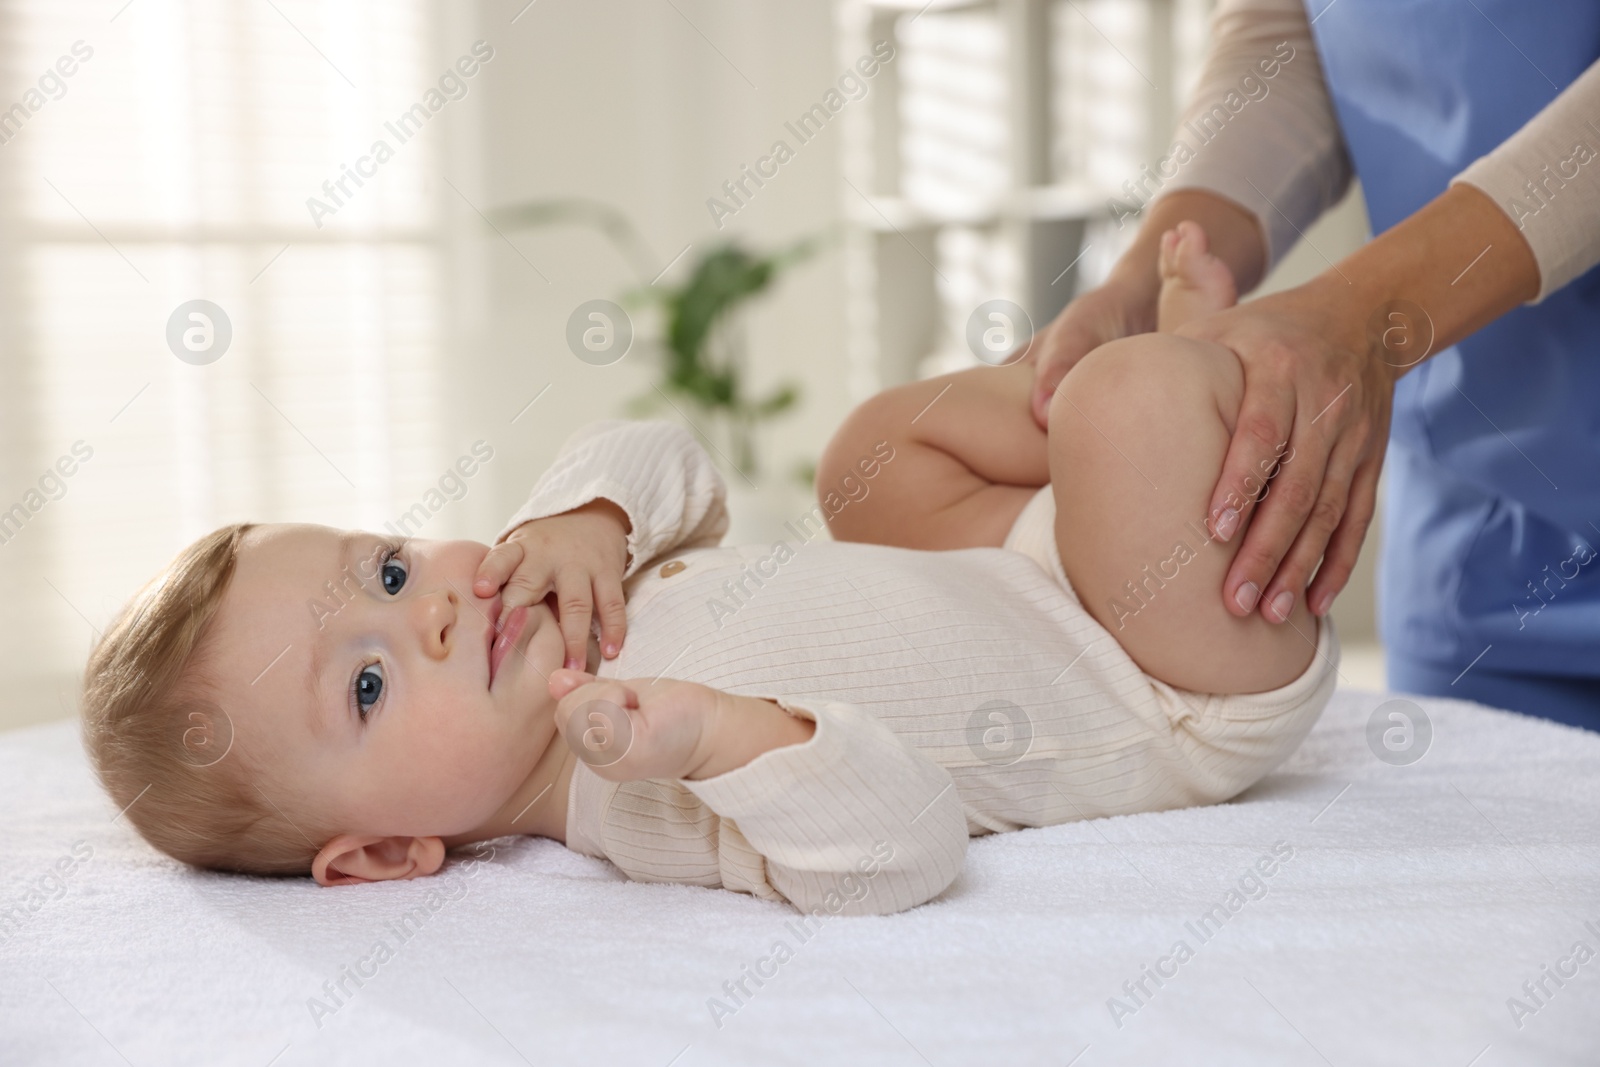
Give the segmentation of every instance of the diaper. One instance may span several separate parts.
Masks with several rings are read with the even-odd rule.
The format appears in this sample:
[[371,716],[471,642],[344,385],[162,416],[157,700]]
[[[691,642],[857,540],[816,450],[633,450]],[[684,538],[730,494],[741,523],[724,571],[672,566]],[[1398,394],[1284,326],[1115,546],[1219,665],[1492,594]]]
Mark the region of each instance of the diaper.
[[1048,574],[1055,578],[1073,600],[1082,604],[1066,576],[1059,554],[1054,529],[1056,511],[1052,487],[1048,483],[1035,493],[1016,520],[1003,543],[1002,548],[1016,551],[1031,558]]
[[[1124,661],[1128,672],[1142,675],[1172,727],[1178,729],[1194,763],[1191,773],[1200,794],[1215,798],[1234,795],[1283,759],[1301,741],[1331,697],[1337,681],[1341,647],[1331,614],[1315,620],[1315,654],[1301,675],[1278,689],[1248,694],[1210,694],[1181,689],[1143,673],[1117,644],[1114,656]],[[1046,484],[1032,497],[1013,525],[1001,547],[1027,555],[1056,580],[1079,608],[1083,605],[1066,576],[1057,547],[1054,528],[1056,511],[1052,487]],[[1102,630],[1110,644],[1116,645],[1114,636]]]

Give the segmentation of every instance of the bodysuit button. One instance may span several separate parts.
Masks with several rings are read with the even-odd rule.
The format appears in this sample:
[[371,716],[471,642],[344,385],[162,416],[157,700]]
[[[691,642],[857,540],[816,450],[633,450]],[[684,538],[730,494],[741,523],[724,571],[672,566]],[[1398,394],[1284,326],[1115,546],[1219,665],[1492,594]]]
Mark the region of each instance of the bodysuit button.
[[683,562],[676,560],[665,563],[659,570],[659,575],[664,578],[669,577],[684,570],[686,566]]

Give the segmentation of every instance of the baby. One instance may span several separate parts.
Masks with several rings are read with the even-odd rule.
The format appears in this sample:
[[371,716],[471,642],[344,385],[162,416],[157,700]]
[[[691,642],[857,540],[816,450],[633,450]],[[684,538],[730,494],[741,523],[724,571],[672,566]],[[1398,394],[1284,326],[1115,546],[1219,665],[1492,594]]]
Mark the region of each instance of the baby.
[[[830,913],[888,913],[930,901],[955,880],[971,835],[1227,800],[1255,782],[1298,746],[1332,693],[1339,649],[1332,625],[1296,603],[1281,626],[1228,614],[1217,592],[1241,537],[1214,542],[1205,512],[1238,412],[1243,371],[1229,349],[1162,331],[1100,346],[1071,371],[1054,398],[1047,435],[1028,416],[1032,366],[981,367],[891,389],[862,404],[837,432],[818,467],[819,502],[772,545],[718,546],[727,525],[722,478],[689,433],[668,423],[604,421],[574,433],[492,548],[476,542],[401,540],[310,525],[231,525],[198,540],[123,609],[89,659],[84,705],[86,744],[112,800],[155,847],[194,865],[262,874],[311,874],[323,886],[423,876],[439,870],[450,848],[512,834],[537,834],[613,863],[632,879],[719,886]],[[1233,281],[1191,222],[1162,241],[1161,331],[1234,302]]]

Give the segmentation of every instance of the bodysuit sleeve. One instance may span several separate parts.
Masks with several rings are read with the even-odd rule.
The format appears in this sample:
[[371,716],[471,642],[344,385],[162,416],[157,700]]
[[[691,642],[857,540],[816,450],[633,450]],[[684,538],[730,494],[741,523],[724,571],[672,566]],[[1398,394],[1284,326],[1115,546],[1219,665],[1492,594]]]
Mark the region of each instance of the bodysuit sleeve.
[[627,513],[631,526],[627,541],[629,561],[623,575],[625,579],[660,555],[677,549],[716,546],[727,531],[726,486],[712,462],[686,429],[664,421],[602,420],[583,427],[568,438],[550,467],[538,480],[527,503],[513,515],[496,539],[497,544],[524,522],[560,514],[602,497]]
[[968,842],[967,818],[949,772],[904,743],[874,715],[852,704],[834,701],[800,702],[772,697],[787,713],[816,722],[815,734],[805,743],[772,749],[742,767],[709,779],[606,782],[581,763],[575,768],[567,846],[607,858],[633,880],[719,886],[782,902],[815,916],[887,914],[922,904],[941,893],[960,872]]

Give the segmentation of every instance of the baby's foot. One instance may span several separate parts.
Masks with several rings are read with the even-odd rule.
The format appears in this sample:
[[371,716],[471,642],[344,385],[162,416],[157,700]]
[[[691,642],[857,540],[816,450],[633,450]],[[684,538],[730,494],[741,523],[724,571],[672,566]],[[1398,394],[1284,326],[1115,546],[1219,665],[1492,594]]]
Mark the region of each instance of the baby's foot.
[[1209,252],[1205,232],[1196,222],[1185,220],[1163,234],[1160,242],[1159,269],[1162,285],[1158,305],[1158,330],[1169,331],[1208,314],[1233,306],[1237,301],[1235,282],[1228,266]]

